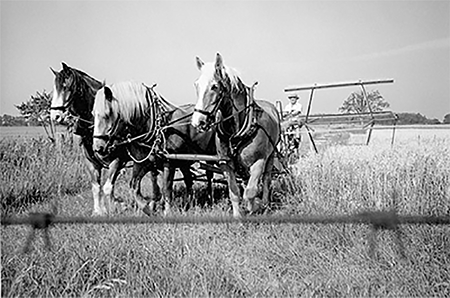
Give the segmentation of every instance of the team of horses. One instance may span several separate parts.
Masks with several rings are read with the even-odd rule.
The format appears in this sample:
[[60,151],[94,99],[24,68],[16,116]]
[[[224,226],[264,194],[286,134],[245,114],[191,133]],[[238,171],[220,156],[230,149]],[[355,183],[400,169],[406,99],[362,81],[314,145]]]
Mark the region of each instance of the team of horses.
[[[176,107],[155,90],[156,86],[148,86],[144,83],[130,82],[121,82],[109,85],[63,63],[61,71],[52,70],[55,76],[51,112],[51,120],[61,123],[66,112],[76,118],[74,133],[79,136],[91,180],[94,203],[93,216],[112,215],[117,205],[125,203],[114,195],[114,185],[120,172],[129,162],[133,167],[130,185],[133,191],[135,205],[150,217],[155,211],[157,202],[163,197],[165,214],[170,214],[173,203],[173,184],[176,168],[182,173],[186,188],[186,200],[193,201],[193,175],[191,168],[196,156],[212,156],[208,160],[221,170],[226,178],[234,217],[239,218],[244,215],[239,204],[242,196],[247,205],[247,212],[252,214],[264,210],[270,202],[270,186],[274,159],[280,137],[280,117],[274,105],[267,101],[254,99],[254,87],[245,85],[236,71],[224,64],[222,56],[217,52],[215,62],[205,63],[197,56],[197,66],[201,74],[195,82],[197,101],[195,105],[189,104]],[[148,197],[142,194],[141,181],[148,173],[150,188]],[[206,171],[208,186],[208,195],[212,197],[212,171]],[[105,184],[101,186],[103,169],[106,173]],[[237,178],[241,181],[244,190],[242,195]],[[161,191],[156,178],[160,175]],[[182,155],[190,158],[173,158]]]

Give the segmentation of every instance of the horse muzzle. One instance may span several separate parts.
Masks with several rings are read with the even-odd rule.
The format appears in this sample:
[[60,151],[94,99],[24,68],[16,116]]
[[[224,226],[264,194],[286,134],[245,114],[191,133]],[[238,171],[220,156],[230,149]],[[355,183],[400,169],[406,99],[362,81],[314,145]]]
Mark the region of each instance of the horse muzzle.
[[51,109],[50,112],[50,119],[56,123],[59,124],[63,122],[64,118],[64,112],[61,110],[55,109]]
[[103,135],[94,135],[93,138],[93,149],[94,153],[100,156],[104,156],[108,154],[108,150],[109,136]]
[[191,123],[199,132],[204,132],[209,130],[211,126],[211,115],[208,113],[201,110],[194,110]]

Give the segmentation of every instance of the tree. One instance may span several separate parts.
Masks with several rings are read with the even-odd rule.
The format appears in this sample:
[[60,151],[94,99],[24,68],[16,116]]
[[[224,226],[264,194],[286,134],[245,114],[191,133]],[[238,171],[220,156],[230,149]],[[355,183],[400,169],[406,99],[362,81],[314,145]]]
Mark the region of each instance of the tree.
[[441,124],[439,120],[437,119],[429,119],[425,116],[419,113],[409,113],[406,112],[402,113],[397,113],[398,119],[398,120],[397,124],[401,125],[418,124]]
[[16,108],[19,110],[20,114],[24,116],[28,124],[37,124],[43,126],[44,129],[48,137],[54,142],[54,132],[50,120],[50,110],[52,95],[44,90],[42,93],[38,92],[33,96],[26,102],[21,103],[20,105],[16,105]]
[[[362,90],[358,92],[352,92],[349,97],[345,100],[339,109],[340,112],[345,113],[366,113],[371,111],[376,112],[382,111],[390,106],[390,105],[382,96],[378,90],[375,90],[371,92],[367,92],[367,102],[364,98],[363,92]],[[368,108],[370,104],[370,109]]]
[[446,124],[450,124],[450,114],[446,114],[444,117],[443,122],[441,123]]
[[0,126],[24,126],[27,124],[23,116],[13,116],[6,114],[2,115],[4,116],[0,116]]

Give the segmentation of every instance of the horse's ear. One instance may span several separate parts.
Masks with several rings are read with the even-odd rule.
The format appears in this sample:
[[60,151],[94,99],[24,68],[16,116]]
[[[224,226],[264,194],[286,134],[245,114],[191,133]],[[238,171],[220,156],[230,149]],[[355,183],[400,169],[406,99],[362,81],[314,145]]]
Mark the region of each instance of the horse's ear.
[[216,56],[215,66],[216,70],[224,68],[223,67],[223,59],[221,55],[219,54],[221,53],[217,53]]
[[221,56],[218,52],[216,56],[215,67],[215,75],[218,79],[222,79],[223,77],[223,70],[224,68],[222,56]]
[[59,73],[56,71],[55,71],[51,66],[50,69],[55,76]]
[[197,66],[199,70],[201,70],[204,64],[204,63],[197,55],[196,60]]
[[113,97],[112,92],[110,88],[106,86],[104,86],[104,91],[105,99],[109,101],[112,101]]
[[66,63],[62,62],[61,65],[62,63],[63,70],[66,69],[68,69],[69,68]]

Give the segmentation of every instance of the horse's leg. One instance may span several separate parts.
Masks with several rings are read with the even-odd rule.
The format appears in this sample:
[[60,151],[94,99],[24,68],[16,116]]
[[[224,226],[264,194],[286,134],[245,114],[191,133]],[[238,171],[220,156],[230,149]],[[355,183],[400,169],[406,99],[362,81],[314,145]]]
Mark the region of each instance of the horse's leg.
[[227,173],[227,180],[229,188],[229,194],[233,209],[233,216],[236,218],[241,218],[242,216],[239,204],[240,202],[241,195],[240,194],[240,190],[237,182],[235,172],[231,171]]
[[106,213],[106,209],[104,205],[103,200],[101,200],[101,189],[100,185],[101,181],[101,167],[98,166],[86,159],[85,162],[89,174],[91,178],[91,186],[94,204],[94,209],[92,213],[93,216],[102,216]]
[[155,211],[155,208],[156,202],[160,200],[162,195],[161,196],[161,191],[157,182],[158,173],[158,169],[153,169],[149,172],[150,174],[149,178],[150,184],[150,197],[148,201],[149,201],[147,207],[144,207],[143,211],[147,214],[151,213]]
[[228,164],[224,163],[218,165],[220,166],[220,167],[224,173],[225,178],[226,178],[229,190],[229,194],[230,200],[232,204],[233,210],[233,216],[236,218],[241,218],[242,216],[239,204],[240,202],[240,198],[241,198],[239,186],[236,180],[236,175],[234,171]]
[[212,171],[206,171],[207,183],[207,191],[208,195],[207,204],[208,206],[212,206],[213,204],[214,197],[212,196],[214,195],[213,193],[212,180],[213,182],[214,172]]
[[170,167],[169,161],[164,163],[163,178],[163,193],[165,205],[164,215],[170,215],[171,211],[172,198],[173,188],[173,183],[175,172],[175,168]]
[[103,186],[103,198],[106,208],[107,214],[111,214],[115,212],[114,191],[114,185],[120,173],[120,169],[122,169],[125,163],[119,159],[115,159],[110,163],[108,171],[106,180]]
[[[134,194],[134,198],[138,208],[142,210],[146,214],[150,216],[154,210],[156,201],[160,199],[161,194],[157,182],[157,173],[156,169],[151,168],[148,164],[144,163],[140,164],[136,162],[133,167],[133,173],[132,178],[130,182],[130,186],[133,190]],[[150,171],[150,192],[151,194],[149,199],[145,198],[142,194],[141,189],[141,184],[142,178]]]
[[188,165],[183,165],[180,167],[180,171],[182,172],[184,179],[186,189],[185,204],[186,207],[192,207],[193,201],[193,178],[192,173],[190,168],[190,164],[186,164]]
[[[245,188],[243,197],[245,202],[247,202],[247,208],[250,213],[254,213],[258,210],[260,203],[258,198],[257,198],[260,193],[260,184],[261,178],[264,172],[265,166],[265,159],[258,159],[254,164],[250,166],[250,177],[246,187]],[[255,207],[255,198],[257,202]]]
[[270,193],[270,188],[272,177],[272,172],[274,161],[275,155],[276,154],[272,153],[266,162],[265,171],[264,169],[262,185],[263,186],[262,197],[262,207],[265,209],[269,207],[271,202]]

